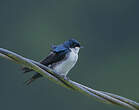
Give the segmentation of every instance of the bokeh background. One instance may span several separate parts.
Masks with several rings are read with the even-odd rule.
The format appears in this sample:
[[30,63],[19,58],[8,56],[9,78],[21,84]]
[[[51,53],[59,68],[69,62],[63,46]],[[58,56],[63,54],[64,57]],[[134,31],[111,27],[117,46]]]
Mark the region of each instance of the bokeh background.
[[[85,48],[80,50],[79,60],[75,68],[70,71],[69,76],[72,79],[95,89],[114,93],[126,97],[139,102],[139,52],[139,2],[138,0],[0,0],[0,47],[8,49],[26,57],[38,61],[45,57],[49,52],[51,45],[56,45],[62,43],[66,40],[74,38],[80,41]],[[31,77],[33,73],[24,75],[20,69],[21,66],[0,57],[0,110],[66,110],[74,110],[78,109],[83,110],[127,110],[124,108],[104,104],[75,92],[70,91],[55,84],[47,79],[41,79],[33,83],[29,86],[24,86],[24,81]]]

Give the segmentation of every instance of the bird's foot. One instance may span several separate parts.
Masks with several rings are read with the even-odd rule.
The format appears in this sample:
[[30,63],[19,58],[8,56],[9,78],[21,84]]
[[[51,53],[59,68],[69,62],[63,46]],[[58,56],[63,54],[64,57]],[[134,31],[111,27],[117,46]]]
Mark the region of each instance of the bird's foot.
[[69,77],[68,77],[65,75],[61,75],[62,78],[64,78],[64,80],[70,80]]

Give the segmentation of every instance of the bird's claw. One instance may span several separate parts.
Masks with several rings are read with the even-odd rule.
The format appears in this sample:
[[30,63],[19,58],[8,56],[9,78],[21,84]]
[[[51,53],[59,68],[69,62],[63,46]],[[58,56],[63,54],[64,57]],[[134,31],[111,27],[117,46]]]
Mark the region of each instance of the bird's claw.
[[65,80],[70,80],[69,77],[65,76],[66,75],[61,75],[61,77]]

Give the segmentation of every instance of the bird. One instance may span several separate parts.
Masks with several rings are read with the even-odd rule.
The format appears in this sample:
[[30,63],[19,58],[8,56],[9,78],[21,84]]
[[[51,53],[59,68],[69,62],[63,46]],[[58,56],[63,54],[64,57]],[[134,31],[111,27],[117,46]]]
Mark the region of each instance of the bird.
[[[40,61],[41,64],[50,68],[62,76],[67,77],[67,75],[69,72],[75,65],[78,59],[78,55],[80,48],[82,48],[84,47],[80,45],[80,42],[75,39],[70,39],[59,45],[53,45],[51,48],[51,50],[47,57]],[[31,83],[37,79],[41,78],[42,76],[41,74],[36,72],[31,78],[26,81],[25,82],[26,85],[30,85]],[[24,73],[27,73],[33,71],[33,70],[26,67],[23,67],[22,69]]]

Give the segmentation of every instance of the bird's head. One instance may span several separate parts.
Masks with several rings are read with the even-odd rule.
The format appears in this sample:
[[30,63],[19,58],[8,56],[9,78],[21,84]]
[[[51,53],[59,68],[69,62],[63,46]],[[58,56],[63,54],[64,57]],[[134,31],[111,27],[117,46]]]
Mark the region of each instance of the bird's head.
[[82,48],[82,47],[78,41],[74,39],[70,39],[70,40],[64,42],[64,46],[71,49],[75,49],[73,50],[78,53],[80,48]]

